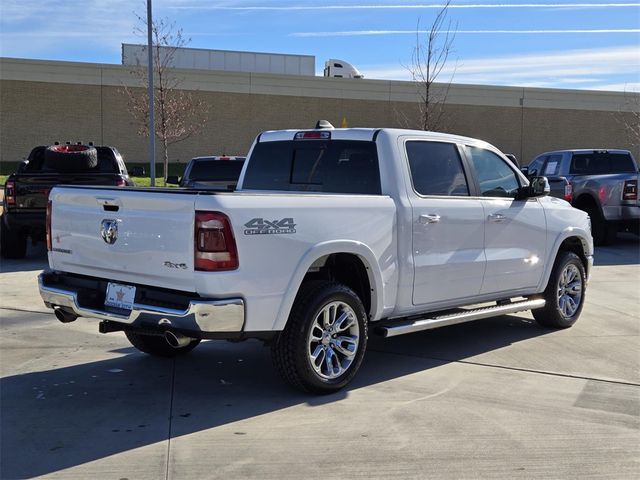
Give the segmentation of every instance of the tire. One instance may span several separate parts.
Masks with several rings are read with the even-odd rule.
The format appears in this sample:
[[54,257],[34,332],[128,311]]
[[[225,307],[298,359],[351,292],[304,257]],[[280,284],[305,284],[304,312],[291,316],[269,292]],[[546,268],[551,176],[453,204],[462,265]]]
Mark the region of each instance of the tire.
[[21,259],[25,257],[27,249],[27,236],[21,232],[9,229],[4,222],[2,218],[0,218],[0,248],[2,257],[8,259]]
[[286,326],[272,345],[272,358],[274,366],[282,378],[293,387],[306,392],[318,394],[329,394],[339,390],[348,384],[356,374],[363,360],[368,338],[366,313],[362,302],[353,290],[339,283],[324,281],[314,281],[303,284],[296,298]]
[[65,172],[75,172],[87,170],[95,168],[98,163],[96,148],[83,145],[55,145],[46,148],[44,154],[45,166],[58,171]]
[[170,346],[163,336],[142,334],[125,330],[125,335],[132,345],[140,351],[153,356],[164,357],[173,357],[185,354],[191,351],[200,343],[200,339],[195,339],[189,344],[183,347],[173,348],[175,347]]
[[605,219],[600,210],[596,207],[592,207],[585,210],[590,217],[591,221],[591,226],[594,245],[599,246],[603,246],[608,245],[615,240],[617,232],[614,225],[610,225]]
[[[554,328],[569,328],[578,320],[584,304],[586,289],[586,277],[584,265],[576,253],[564,251],[559,253],[543,296],[546,301],[545,307],[532,310],[533,317],[541,325]],[[573,289],[566,288],[570,285],[574,285]]]

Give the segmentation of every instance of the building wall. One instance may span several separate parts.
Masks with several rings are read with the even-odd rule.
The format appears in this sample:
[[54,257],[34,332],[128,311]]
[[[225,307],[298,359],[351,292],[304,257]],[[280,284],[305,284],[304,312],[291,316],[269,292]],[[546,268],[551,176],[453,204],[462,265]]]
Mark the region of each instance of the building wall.
[[[214,154],[245,154],[258,133],[265,130],[288,128],[311,128],[319,118],[326,119],[338,126],[345,117],[350,127],[406,127],[419,117],[414,85],[408,82],[359,80],[186,70],[176,70],[175,75],[181,78],[183,87],[208,105],[205,125],[200,133],[170,148],[170,161],[182,163],[197,155]],[[146,162],[148,140],[138,135],[135,122],[128,109],[123,87],[136,88],[136,80],[124,66],[8,59],[0,59],[0,161],[15,161],[25,157],[33,146],[58,141],[83,141],[116,146],[129,162]],[[631,104],[638,101],[621,93],[458,85],[452,85],[446,108],[445,131],[483,139],[527,161],[540,152],[561,148],[629,148],[640,159],[640,147],[632,143],[624,128],[623,121],[632,122]],[[157,159],[162,157],[157,145]]]

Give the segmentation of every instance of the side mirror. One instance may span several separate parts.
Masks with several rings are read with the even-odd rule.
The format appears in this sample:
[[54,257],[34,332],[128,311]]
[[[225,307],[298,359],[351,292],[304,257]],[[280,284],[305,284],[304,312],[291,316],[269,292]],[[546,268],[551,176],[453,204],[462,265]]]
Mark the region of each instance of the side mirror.
[[166,182],[168,184],[172,184],[177,185],[181,182],[179,182],[179,177],[176,175],[171,175],[167,177]]
[[530,179],[530,184],[527,186],[521,188],[519,197],[522,199],[538,197],[545,196],[550,193],[550,186],[548,181],[546,177],[542,176],[535,176]]
[[18,165],[16,171],[17,174],[23,173],[26,169],[29,163],[29,161],[27,160],[22,160]]

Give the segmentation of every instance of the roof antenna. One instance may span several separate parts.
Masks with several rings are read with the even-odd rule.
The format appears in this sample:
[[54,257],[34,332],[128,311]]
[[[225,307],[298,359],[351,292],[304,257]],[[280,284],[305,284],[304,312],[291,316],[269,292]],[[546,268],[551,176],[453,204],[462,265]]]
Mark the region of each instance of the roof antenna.
[[316,130],[323,129],[334,129],[334,127],[329,121],[325,120],[318,120],[315,127]]

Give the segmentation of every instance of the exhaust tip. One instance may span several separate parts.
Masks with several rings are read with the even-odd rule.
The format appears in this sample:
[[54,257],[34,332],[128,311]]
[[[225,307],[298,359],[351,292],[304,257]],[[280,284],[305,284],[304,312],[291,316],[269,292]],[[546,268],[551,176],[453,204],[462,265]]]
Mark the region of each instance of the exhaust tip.
[[190,344],[193,339],[176,332],[166,331],[164,337],[167,342],[171,347],[175,348],[179,348],[184,347]]
[[76,314],[66,311],[61,308],[57,308],[53,310],[56,317],[60,322],[65,323],[69,323],[75,321],[78,317]]

